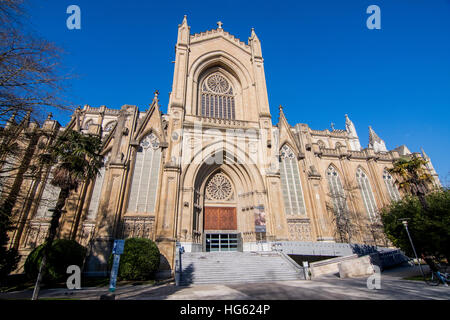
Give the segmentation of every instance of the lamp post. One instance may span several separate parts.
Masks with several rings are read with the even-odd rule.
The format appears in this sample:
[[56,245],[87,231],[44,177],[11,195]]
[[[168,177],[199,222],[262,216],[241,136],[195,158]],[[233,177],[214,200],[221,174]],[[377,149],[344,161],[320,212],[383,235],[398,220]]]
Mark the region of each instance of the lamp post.
[[422,268],[416,252],[413,242],[408,229],[408,222],[409,218],[405,218],[401,219],[398,220],[401,220],[403,225],[404,225],[406,231],[410,242],[415,256],[417,260],[419,267],[423,277],[425,278],[425,275]]

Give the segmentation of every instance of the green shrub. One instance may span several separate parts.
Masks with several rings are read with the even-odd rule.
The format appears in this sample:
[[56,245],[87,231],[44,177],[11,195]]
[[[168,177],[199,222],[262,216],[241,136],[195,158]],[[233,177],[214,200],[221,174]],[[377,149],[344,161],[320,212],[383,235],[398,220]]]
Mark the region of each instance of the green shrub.
[[[51,249],[49,251],[49,256],[47,262],[47,270],[44,277],[44,282],[60,282],[66,280],[69,275],[66,272],[68,266],[73,265],[82,266],[84,259],[86,255],[87,249],[76,242],[77,241],[71,240],[58,239],[53,242]],[[35,280],[38,274],[43,255],[43,244],[34,249],[28,256],[24,266],[24,270],[28,278]]]
[[[122,280],[146,280],[152,278],[154,274],[158,269],[160,261],[160,253],[158,247],[152,240],[143,238],[129,238],[125,240],[124,251],[120,258],[118,277]],[[109,270],[112,267],[113,255],[111,255],[109,259]]]

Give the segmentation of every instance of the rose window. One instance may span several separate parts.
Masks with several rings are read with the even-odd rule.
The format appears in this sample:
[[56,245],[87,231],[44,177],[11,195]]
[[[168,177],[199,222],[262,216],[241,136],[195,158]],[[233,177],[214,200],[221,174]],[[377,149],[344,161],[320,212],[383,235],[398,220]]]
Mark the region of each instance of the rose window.
[[228,200],[232,195],[232,186],[229,180],[224,174],[218,173],[211,178],[207,184],[206,189],[206,195],[208,199],[213,200]]
[[225,93],[228,91],[229,87],[228,81],[222,76],[219,74],[214,74],[208,78],[207,83],[208,86],[211,91],[218,93]]

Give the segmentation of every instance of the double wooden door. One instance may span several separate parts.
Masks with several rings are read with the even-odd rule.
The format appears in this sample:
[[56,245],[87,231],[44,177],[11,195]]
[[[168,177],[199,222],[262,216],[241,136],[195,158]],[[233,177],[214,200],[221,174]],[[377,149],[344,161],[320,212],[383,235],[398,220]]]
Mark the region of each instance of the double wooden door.
[[236,207],[204,207],[204,230],[237,230],[237,226]]

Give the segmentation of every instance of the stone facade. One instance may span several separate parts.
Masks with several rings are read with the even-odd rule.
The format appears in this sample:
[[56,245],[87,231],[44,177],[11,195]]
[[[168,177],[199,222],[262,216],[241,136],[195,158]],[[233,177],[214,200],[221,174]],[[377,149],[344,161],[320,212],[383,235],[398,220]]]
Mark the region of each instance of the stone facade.
[[[376,211],[389,204],[399,194],[386,172],[400,156],[399,149],[388,151],[383,142],[370,127],[371,144],[362,150],[354,124],[346,114],[344,130],[313,130],[306,124],[289,125],[281,106],[278,123],[274,124],[269,106],[260,40],[253,29],[246,44],[219,27],[199,34],[191,34],[186,17],[178,29],[172,90],[166,115],[161,113],[157,92],[148,110],[141,111],[135,106],[125,105],[118,109],[86,107],[76,110],[66,128],[49,118],[40,130],[56,133],[68,129],[101,135],[104,142],[105,165],[97,179],[81,185],[68,201],[58,236],[75,239],[89,248],[88,270],[104,272],[114,238],[143,237],[156,241],[163,255],[161,268],[173,269],[176,241],[180,242],[187,251],[205,251],[205,235],[209,233],[238,232],[242,250],[252,250],[262,241],[343,241],[336,227],[345,217],[351,221],[351,228],[342,231],[351,235],[353,243],[387,245],[383,237],[375,237]],[[24,257],[44,240],[49,220],[48,215],[37,216],[37,212],[47,212],[51,207],[51,199],[43,199],[43,195],[52,194],[48,182],[51,168],[45,168],[37,181],[23,181],[22,190],[27,196],[16,214],[17,231],[11,233],[11,246],[16,246]],[[211,224],[205,225],[206,212],[220,212]],[[435,184],[440,183],[430,162],[429,168],[435,176]],[[41,137],[38,143],[49,143],[48,138]],[[406,156],[423,156],[417,153]]]

